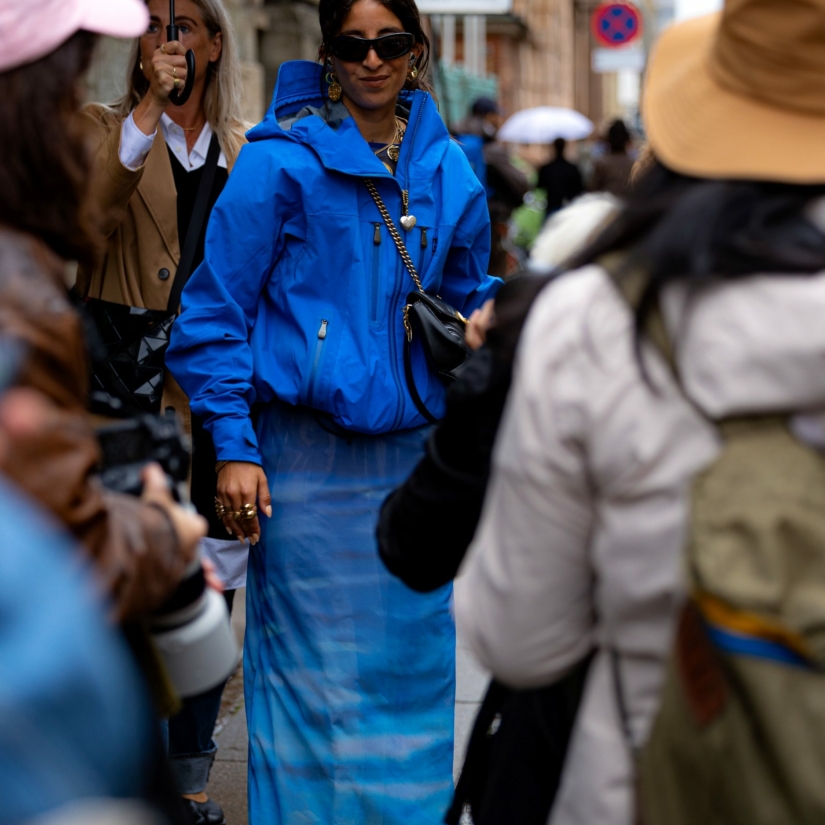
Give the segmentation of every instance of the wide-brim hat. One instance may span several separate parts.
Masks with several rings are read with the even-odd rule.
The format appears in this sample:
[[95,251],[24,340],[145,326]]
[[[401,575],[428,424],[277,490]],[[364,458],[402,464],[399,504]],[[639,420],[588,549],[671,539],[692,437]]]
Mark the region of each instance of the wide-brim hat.
[[136,37],[146,32],[150,18],[144,0],[0,0],[0,72],[4,72],[33,62],[51,53],[78,31],[85,30],[94,33],[124,38]]
[[825,183],[825,0],[728,0],[722,12],[680,23],[665,32],[654,49],[648,67],[642,111],[649,140],[657,159],[677,172],[698,177],[761,180],[800,183]]

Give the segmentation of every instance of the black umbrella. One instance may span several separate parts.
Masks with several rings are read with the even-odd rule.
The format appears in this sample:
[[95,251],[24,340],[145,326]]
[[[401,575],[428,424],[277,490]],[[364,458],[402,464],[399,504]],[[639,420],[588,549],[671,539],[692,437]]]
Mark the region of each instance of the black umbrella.
[[[170,94],[170,100],[174,105],[181,106],[186,103],[190,96],[194,85],[196,64],[194,52],[191,49],[186,52],[187,76],[183,90],[176,90]],[[170,23],[167,27],[167,41],[179,41],[179,30],[175,20],[175,4],[174,0],[170,0]]]

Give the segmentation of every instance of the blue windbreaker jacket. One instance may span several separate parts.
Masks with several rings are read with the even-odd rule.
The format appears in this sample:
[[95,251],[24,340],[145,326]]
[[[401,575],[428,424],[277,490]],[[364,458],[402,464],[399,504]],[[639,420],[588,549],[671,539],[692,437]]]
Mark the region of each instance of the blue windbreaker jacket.
[[[394,178],[368,147],[351,116],[329,125],[321,115],[307,113],[307,105],[323,111],[321,65],[297,60],[281,66],[273,102],[263,122],[251,130],[224,191],[213,210],[206,237],[205,258],[183,291],[182,313],[175,325],[166,362],[213,436],[219,459],[261,462],[249,411],[253,403],[276,399],[330,413],[343,428],[376,434],[425,424],[410,398],[403,371],[403,308],[407,294],[416,289],[362,179],[372,178],[397,225],[402,212],[402,189],[409,190],[409,211],[418,221],[409,233],[400,229],[427,292],[438,294],[466,316],[495,294],[501,282],[488,275],[490,228],[485,194],[461,150],[451,140],[431,97],[422,91],[403,95],[410,108],[409,123]],[[412,354],[416,385],[428,408],[437,415],[443,411],[445,389],[416,346]]]

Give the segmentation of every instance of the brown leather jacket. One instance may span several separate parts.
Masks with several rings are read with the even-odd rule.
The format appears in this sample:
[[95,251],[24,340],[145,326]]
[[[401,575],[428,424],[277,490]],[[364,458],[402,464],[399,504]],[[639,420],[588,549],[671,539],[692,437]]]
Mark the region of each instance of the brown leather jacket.
[[39,239],[0,226],[0,334],[22,341],[28,350],[18,383],[42,392],[56,407],[48,428],[36,437],[12,444],[0,470],[54,514],[85,545],[114,601],[119,620],[140,615],[160,605],[181,578],[188,560],[182,555],[171,521],[162,510],[133,498],[105,492],[92,475],[100,455],[85,401],[87,362],[80,319],[68,301],[64,283],[65,265]]

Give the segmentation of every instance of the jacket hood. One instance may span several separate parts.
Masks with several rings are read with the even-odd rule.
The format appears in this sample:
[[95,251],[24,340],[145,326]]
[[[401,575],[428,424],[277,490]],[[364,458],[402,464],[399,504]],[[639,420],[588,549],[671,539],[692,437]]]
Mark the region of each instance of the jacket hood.
[[[361,177],[392,177],[363,139],[354,120],[342,104],[331,104],[327,97],[322,65],[309,61],[289,61],[281,65],[272,102],[263,121],[246,135],[251,143],[271,139],[283,139],[311,146],[327,169]],[[408,132],[402,144],[398,164],[399,176],[405,181],[431,179],[449,145],[450,136],[431,96],[423,91],[402,91],[398,101],[409,110]]]
[[676,284],[664,293],[662,304],[665,321],[675,348],[680,380],[688,397],[710,417],[716,419],[739,414],[824,410],[825,404],[825,272],[811,276],[781,275],[760,276],[719,284],[698,291]]

